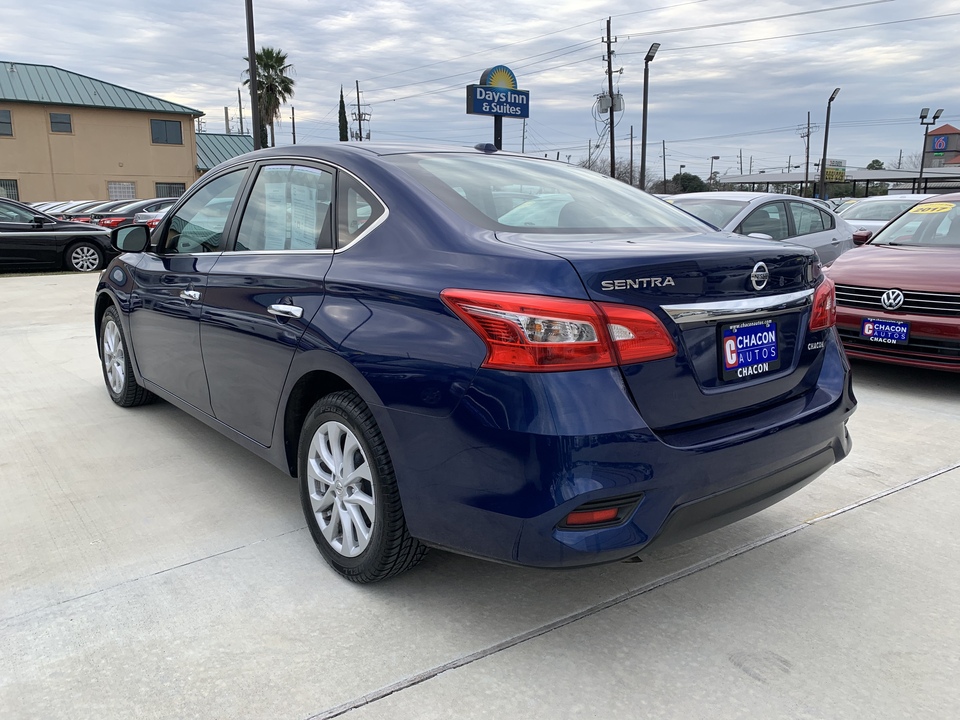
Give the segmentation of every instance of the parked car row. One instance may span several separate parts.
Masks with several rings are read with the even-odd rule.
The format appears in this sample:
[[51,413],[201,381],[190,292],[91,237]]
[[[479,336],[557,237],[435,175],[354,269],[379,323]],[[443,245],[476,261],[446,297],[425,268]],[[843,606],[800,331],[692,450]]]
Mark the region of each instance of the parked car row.
[[135,214],[145,212],[153,213],[164,211],[176,202],[177,198],[161,198],[105,201],[77,201],[53,203],[35,203],[31,206],[57,219],[74,222],[88,222],[112,229],[133,223]]

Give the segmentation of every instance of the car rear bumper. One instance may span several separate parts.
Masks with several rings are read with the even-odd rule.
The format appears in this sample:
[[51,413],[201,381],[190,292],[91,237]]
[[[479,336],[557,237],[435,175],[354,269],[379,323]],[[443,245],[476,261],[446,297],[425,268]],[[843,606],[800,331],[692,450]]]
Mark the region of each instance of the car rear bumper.
[[[761,510],[797,490],[848,454],[852,443],[844,425],[856,406],[845,360],[835,339],[828,343],[815,389],[783,406],[771,407],[730,421],[727,433],[718,438],[715,427],[706,428],[700,443],[694,430],[683,438],[683,445],[668,444],[646,425],[624,390],[622,378],[616,369],[547,374],[481,373],[451,417],[441,418],[375,409],[394,429],[403,428],[390,446],[410,533],[426,543],[470,555],[522,565],[557,568],[589,565],[631,558],[647,547],[663,545],[706,532]],[[615,504],[619,499],[631,503],[629,512],[614,525],[578,528],[564,526],[565,517],[585,504]]]

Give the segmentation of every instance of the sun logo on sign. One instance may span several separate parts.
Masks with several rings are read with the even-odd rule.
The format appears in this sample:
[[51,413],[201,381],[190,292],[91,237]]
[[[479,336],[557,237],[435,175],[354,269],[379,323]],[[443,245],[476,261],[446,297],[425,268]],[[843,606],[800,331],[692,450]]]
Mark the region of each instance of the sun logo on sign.
[[512,71],[507,66],[499,65],[488,69],[483,72],[480,79],[480,85],[505,88],[506,89],[517,89],[517,82],[516,77]]

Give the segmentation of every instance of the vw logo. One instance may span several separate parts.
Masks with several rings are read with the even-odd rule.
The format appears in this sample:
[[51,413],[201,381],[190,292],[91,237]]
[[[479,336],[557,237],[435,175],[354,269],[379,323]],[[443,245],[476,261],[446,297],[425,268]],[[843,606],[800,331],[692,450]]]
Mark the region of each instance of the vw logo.
[[884,293],[881,298],[881,303],[884,308],[888,310],[896,310],[900,308],[904,301],[904,296],[903,292],[897,289],[891,289]]
[[758,262],[754,267],[750,277],[754,289],[761,290],[767,285],[769,278],[769,272],[767,266],[762,262]]

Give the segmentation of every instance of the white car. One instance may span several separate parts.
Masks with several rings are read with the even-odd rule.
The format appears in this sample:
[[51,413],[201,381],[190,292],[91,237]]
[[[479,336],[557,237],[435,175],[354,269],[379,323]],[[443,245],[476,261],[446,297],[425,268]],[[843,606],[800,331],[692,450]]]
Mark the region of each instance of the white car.
[[859,199],[843,207],[838,214],[852,226],[857,233],[855,240],[858,244],[862,244],[870,237],[876,234],[892,220],[921,201],[934,196],[937,194],[904,194],[896,195],[872,196]]
[[790,195],[755,192],[702,192],[675,195],[666,201],[724,231],[755,237],[795,243],[815,249],[824,265],[829,265],[844,252],[854,248],[853,227],[830,210],[812,200]]

